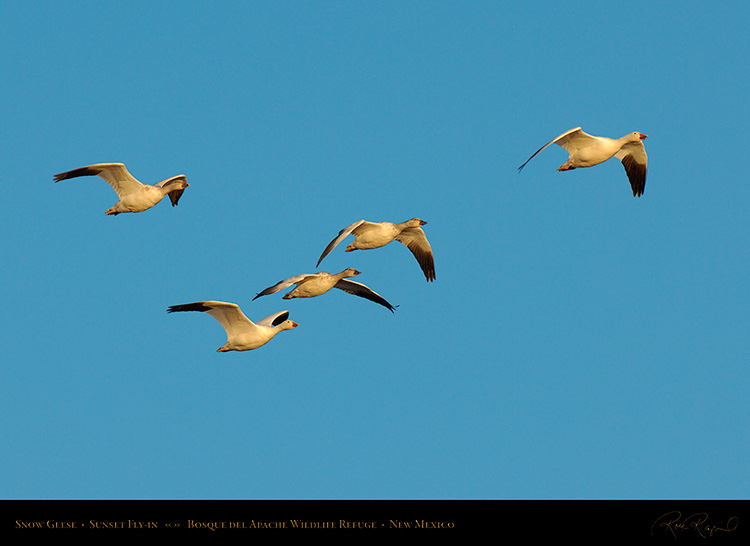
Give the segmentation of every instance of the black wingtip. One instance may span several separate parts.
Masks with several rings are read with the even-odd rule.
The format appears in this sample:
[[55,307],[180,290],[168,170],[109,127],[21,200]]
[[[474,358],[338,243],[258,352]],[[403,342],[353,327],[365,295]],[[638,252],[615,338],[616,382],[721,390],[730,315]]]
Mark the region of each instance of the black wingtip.
[[176,312],[193,311],[205,312],[211,310],[211,307],[206,305],[202,302],[195,302],[195,303],[175,305],[169,307],[167,310],[168,313]]
[[283,311],[272,323],[273,326],[277,326],[285,321],[289,318],[290,312],[288,311]]

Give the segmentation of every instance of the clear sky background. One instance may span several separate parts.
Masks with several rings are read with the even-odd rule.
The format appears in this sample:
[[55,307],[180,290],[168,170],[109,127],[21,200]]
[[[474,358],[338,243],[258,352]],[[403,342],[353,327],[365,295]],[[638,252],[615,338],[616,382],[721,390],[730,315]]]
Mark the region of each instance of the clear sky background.
[[[561,499],[746,498],[749,490],[750,187],[747,173],[749,9],[748,2],[216,2],[91,2],[4,2],[0,8],[0,137],[2,141],[2,318],[0,492],[10,499]],[[362,281],[400,308],[395,312],[339,291],[309,300],[281,300],[281,293],[250,301],[261,290],[290,275],[314,271],[320,253],[339,230],[358,219],[400,221],[420,216],[435,254],[437,280],[429,284],[404,245],[346,254],[340,245],[317,270],[360,269]],[[568,155],[558,146],[547,148],[519,174],[516,168],[543,144],[575,125],[594,135],[648,134],[649,171],[643,198],[634,198],[622,166],[616,159],[590,169],[556,172]],[[94,176],[53,183],[53,174],[98,162],[120,162],[147,184],[184,172],[191,184],[175,209],[166,201],[141,214],[103,215],[118,198],[107,184]],[[215,353],[227,338],[217,321],[202,313],[166,314],[167,306],[201,300],[237,302],[252,320],[286,308],[300,325],[253,352]]]

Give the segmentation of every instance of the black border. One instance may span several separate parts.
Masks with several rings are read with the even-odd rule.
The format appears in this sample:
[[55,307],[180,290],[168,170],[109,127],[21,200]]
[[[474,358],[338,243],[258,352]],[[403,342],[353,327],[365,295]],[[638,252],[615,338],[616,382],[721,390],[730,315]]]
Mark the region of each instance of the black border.
[[319,536],[332,540],[364,535],[381,538],[402,535],[407,538],[464,537],[571,539],[605,541],[628,539],[679,542],[695,539],[726,543],[741,540],[748,544],[750,521],[750,502],[742,500],[671,500],[639,501],[613,500],[334,500],[257,500],[235,501],[213,500],[87,500],[76,501],[0,500],[2,535],[18,540],[65,535],[77,539],[92,537],[98,540],[122,536],[127,538],[190,535],[250,539],[258,537]]

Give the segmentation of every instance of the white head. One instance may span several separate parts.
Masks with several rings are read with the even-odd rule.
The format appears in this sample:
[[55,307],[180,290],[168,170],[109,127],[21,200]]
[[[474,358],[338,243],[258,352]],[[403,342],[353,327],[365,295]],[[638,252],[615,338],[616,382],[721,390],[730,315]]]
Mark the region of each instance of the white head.
[[299,324],[291,320],[285,320],[285,321],[279,324],[278,327],[281,330],[289,330],[295,328],[299,326]]
[[404,223],[408,225],[407,226],[412,228],[417,227],[419,227],[426,224],[427,222],[418,218],[413,218]]
[[341,272],[341,274],[345,277],[352,277],[361,274],[361,272],[355,269],[350,267]]
[[170,192],[171,191],[178,190],[187,188],[190,184],[186,180],[181,178],[173,181],[166,185]]

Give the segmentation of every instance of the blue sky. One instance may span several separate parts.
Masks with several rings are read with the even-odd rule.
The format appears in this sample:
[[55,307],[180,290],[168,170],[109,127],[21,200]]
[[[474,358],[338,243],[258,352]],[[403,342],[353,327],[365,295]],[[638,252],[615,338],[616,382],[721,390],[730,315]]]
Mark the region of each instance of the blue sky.
[[[750,485],[748,303],[750,270],[746,153],[748,120],[748,3],[627,2],[134,2],[5,3],[0,9],[0,95],[2,151],[2,345],[0,489],[7,499],[560,499],[746,498]],[[359,219],[398,221],[420,216],[435,253],[437,280],[429,284],[403,244],[346,254],[339,246],[318,270],[359,269],[360,280],[400,307],[395,313],[339,291],[309,300],[281,300],[281,293],[250,301],[261,290],[290,275],[312,272],[323,248],[340,229]],[[558,146],[547,148],[519,174],[516,169],[542,144],[575,125],[594,135],[648,134],[649,173],[643,198],[633,198],[623,168],[615,159],[591,169],[556,172],[568,155]],[[166,201],[143,213],[104,216],[117,195],[98,177],[52,182],[56,173],[99,162],[120,162],[147,184],[184,172],[191,184],[175,209]],[[166,314],[167,306],[200,300],[234,301],[254,320],[286,308],[300,325],[253,352],[215,353],[227,338],[217,322],[202,313]]]

